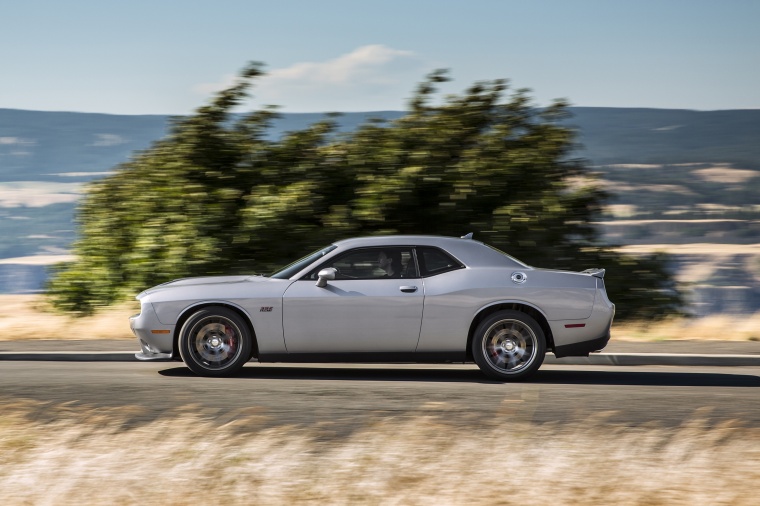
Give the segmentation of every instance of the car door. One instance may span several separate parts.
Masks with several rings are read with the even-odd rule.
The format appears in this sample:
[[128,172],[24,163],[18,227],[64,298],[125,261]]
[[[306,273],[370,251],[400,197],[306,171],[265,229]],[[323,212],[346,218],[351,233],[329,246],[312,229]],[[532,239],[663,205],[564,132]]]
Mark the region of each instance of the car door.
[[[414,352],[418,342],[422,316],[424,294],[412,247],[389,248],[357,248],[322,264],[304,278],[293,283],[283,295],[283,331],[288,353],[325,353]],[[317,273],[326,267],[336,268],[336,277],[323,288],[316,286]]]

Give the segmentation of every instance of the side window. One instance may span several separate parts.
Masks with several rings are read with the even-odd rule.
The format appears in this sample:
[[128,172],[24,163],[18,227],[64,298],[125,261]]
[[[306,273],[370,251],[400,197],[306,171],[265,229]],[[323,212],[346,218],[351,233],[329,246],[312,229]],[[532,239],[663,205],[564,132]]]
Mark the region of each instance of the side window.
[[362,248],[349,251],[319,266],[303,279],[316,280],[318,271],[325,268],[336,268],[336,280],[363,279],[412,278],[419,277],[417,267],[411,247],[382,247],[380,248]]
[[417,255],[420,266],[420,270],[423,277],[427,277],[458,269],[463,268],[463,265],[446,253],[438,248],[426,247],[419,247],[417,250]]
[[411,248],[402,250],[401,255],[402,268],[401,275],[402,278],[419,278],[419,272],[417,267],[417,263],[413,254]]

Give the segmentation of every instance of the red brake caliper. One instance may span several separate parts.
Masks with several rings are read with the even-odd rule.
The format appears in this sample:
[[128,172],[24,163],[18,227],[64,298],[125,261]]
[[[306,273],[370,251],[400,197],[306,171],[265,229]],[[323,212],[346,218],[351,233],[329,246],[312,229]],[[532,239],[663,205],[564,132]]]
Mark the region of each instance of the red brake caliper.
[[229,345],[231,353],[234,353],[237,346],[237,341],[234,329],[226,325],[224,326],[225,334],[229,340]]

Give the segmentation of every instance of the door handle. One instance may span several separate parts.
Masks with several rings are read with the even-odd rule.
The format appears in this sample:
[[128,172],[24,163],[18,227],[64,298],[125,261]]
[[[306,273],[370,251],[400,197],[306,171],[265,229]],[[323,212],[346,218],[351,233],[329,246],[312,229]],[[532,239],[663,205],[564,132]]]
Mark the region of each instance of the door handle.
[[415,286],[401,286],[400,289],[400,291],[407,293],[409,293],[416,292],[418,288]]

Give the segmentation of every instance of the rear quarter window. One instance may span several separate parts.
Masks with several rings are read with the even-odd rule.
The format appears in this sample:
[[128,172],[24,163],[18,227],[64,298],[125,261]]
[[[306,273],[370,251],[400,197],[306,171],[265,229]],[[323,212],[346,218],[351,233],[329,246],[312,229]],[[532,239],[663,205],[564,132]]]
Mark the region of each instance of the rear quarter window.
[[420,267],[420,272],[423,277],[428,277],[463,268],[463,265],[447,253],[440,249],[431,247],[417,247],[417,256]]

